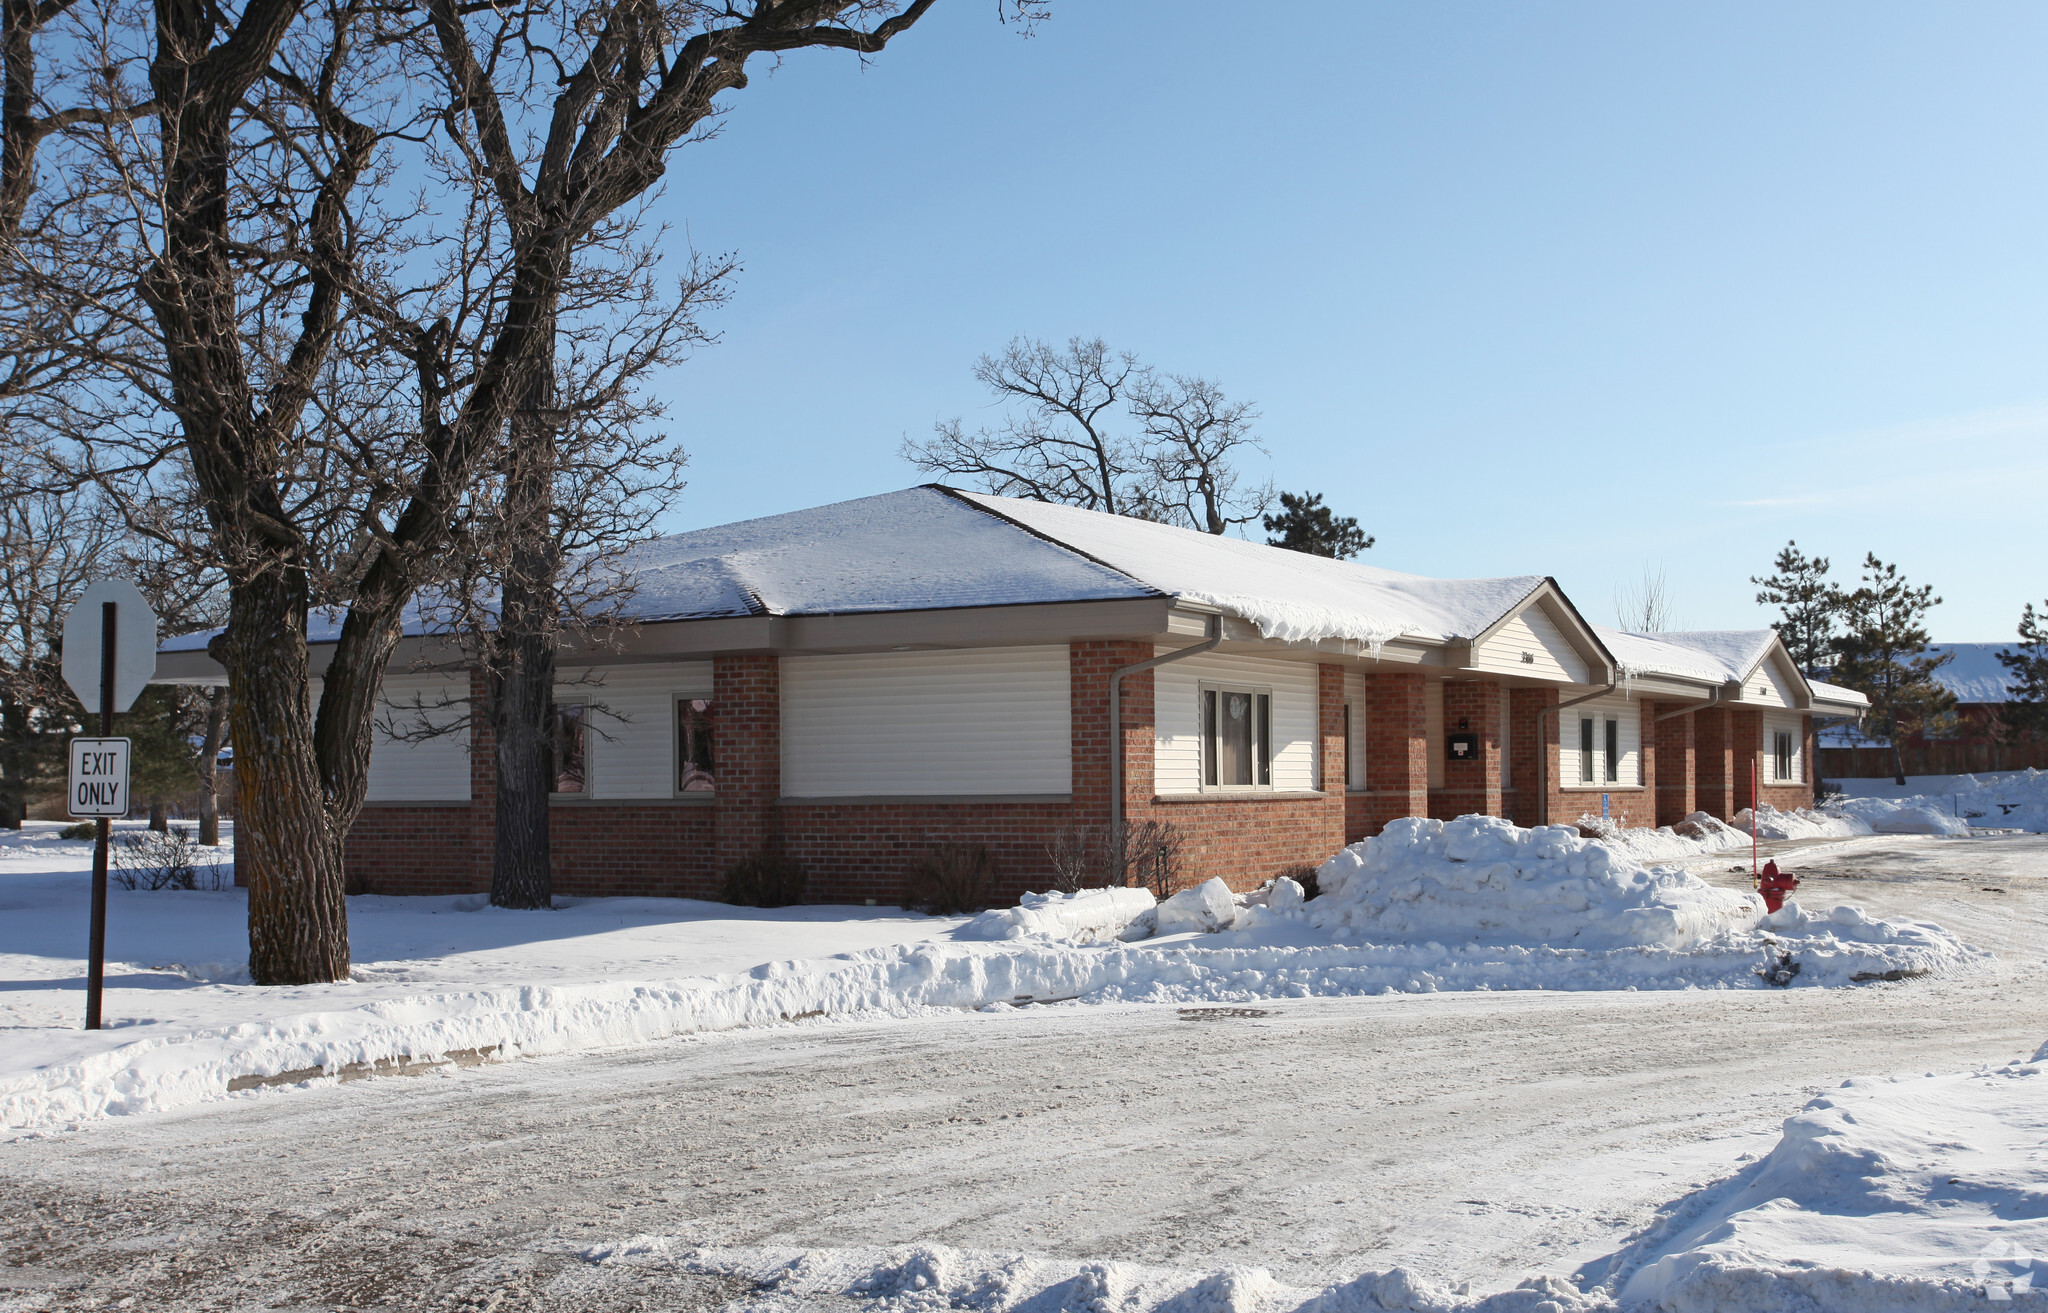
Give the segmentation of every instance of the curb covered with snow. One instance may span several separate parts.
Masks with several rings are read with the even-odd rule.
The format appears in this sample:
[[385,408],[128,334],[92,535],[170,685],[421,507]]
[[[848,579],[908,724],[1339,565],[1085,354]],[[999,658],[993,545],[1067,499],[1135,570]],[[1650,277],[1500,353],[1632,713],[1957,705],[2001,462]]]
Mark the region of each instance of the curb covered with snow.
[[1824,919],[1775,934],[1781,945],[1752,932],[1722,934],[1682,950],[1639,946],[1608,948],[1422,943],[1260,944],[1273,919],[1301,915],[1263,911],[1266,925],[1167,945],[1081,946],[1038,937],[1000,944],[908,944],[806,962],[770,963],[748,973],[645,983],[535,987],[430,995],[137,1042],[72,1064],[42,1069],[0,1085],[0,1126],[24,1131],[227,1098],[230,1083],[296,1072],[483,1051],[504,1058],[633,1045],[685,1033],[722,1030],[816,1016],[880,1016],[1058,1001],[1184,1003],[1471,990],[1757,987],[1768,949],[1794,947],[1803,968],[1796,985],[1841,985],[1872,974],[1938,972],[1981,957],[1931,926],[1904,935],[1861,931],[1879,942],[1858,942]]

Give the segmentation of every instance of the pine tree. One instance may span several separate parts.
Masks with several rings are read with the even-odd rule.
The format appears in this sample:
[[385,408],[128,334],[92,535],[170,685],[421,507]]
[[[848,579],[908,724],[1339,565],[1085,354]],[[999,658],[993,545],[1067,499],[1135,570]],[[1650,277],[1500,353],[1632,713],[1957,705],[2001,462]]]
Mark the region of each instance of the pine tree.
[[2048,615],[2037,613],[2030,601],[2025,606],[2017,630],[2019,642],[2012,648],[2001,649],[1996,656],[2008,671],[2008,696],[2001,727],[2003,735],[2012,740],[2035,739],[2048,735]]
[[1867,553],[1860,587],[1843,599],[1843,635],[1834,642],[1838,660],[1833,672],[1835,681],[1862,692],[1872,700],[1871,719],[1891,744],[1897,784],[1906,783],[1900,739],[1951,713],[1956,699],[1934,679],[1934,672],[1952,659],[1952,652],[1932,657],[1925,655],[1930,641],[1924,622],[1927,611],[1942,602],[1930,585],[1910,586],[1896,568]]
[[1338,517],[1322,503],[1322,495],[1313,493],[1293,494],[1283,492],[1277,495],[1283,511],[1263,518],[1269,545],[1335,559],[1347,559],[1375,545],[1376,537],[1362,533],[1355,517]]
[[1809,678],[1819,678],[1828,670],[1845,601],[1844,592],[1827,578],[1831,567],[1828,558],[1807,557],[1791,540],[1773,562],[1775,574],[1749,579],[1761,589],[1755,597],[1758,604],[1779,607],[1782,617],[1771,626],[1778,631],[1794,661]]

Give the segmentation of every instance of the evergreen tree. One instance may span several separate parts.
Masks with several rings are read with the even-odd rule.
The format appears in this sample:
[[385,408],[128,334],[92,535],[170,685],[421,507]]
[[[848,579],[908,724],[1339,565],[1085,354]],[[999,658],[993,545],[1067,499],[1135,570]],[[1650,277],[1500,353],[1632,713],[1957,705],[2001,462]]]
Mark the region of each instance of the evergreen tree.
[[1791,540],[1774,561],[1774,574],[1749,579],[1758,586],[1757,603],[1779,607],[1782,619],[1772,622],[1795,662],[1809,678],[1821,677],[1829,667],[1845,600],[1842,590],[1828,579],[1830,564],[1828,558],[1808,557]]
[[1308,492],[1298,495],[1283,492],[1277,495],[1283,509],[1280,513],[1263,517],[1269,545],[1335,559],[1347,559],[1373,546],[1376,538],[1362,532],[1355,517],[1338,517],[1322,503],[1322,495]]
[[2036,739],[2048,734],[2048,615],[2038,614],[2031,603],[2026,603],[2017,630],[2019,641],[2013,648],[2001,649],[1996,656],[2008,671],[2008,697],[2001,728],[2002,734],[2011,740]]
[[203,704],[201,691],[174,686],[150,685],[136,698],[129,711],[117,717],[117,732],[131,740],[130,796],[136,806],[147,806],[152,830],[167,830],[169,804],[196,791],[200,780],[194,765],[193,721],[194,703]]
[[1910,586],[1896,568],[1867,553],[1860,587],[1843,598],[1843,634],[1834,642],[1838,660],[1833,672],[1835,681],[1866,694],[1872,700],[1871,720],[1891,743],[1896,782],[1906,784],[1899,739],[1952,713],[1955,700],[1934,678],[1934,672],[1952,659],[1952,652],[1933,657],[1926,655],[1930,640],[1924,622],[1927,611],[1942,602],[1930,585]]

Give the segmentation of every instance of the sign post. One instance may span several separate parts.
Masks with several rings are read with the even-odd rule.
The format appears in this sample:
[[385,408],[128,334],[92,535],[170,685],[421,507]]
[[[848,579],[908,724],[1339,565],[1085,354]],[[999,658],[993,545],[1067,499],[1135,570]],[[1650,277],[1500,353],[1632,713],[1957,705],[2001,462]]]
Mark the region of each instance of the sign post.
[[157,618],[132,581],[107,578],[88,587],[66,616],[62,660],[63,676],[87,711],[99,714],[99,737],[75,737],[71,742],[67,799],[69,815],[97,818],[89,937],[86,1030],[101,1029],[108,871],[112,818],[125,816],[129,808],[130,740],[113,736],[115,713],[129,708],[155,671]]

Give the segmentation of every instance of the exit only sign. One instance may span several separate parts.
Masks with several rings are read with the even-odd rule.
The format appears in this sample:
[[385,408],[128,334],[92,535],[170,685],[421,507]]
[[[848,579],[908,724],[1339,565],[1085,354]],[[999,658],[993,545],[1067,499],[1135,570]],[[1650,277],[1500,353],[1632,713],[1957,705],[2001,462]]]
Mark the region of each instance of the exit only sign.
[[81,738],[70,740],[70,764],[68,798],[68,814],[79,817],[125,817],[129,811],[130,740],[124,737]]

